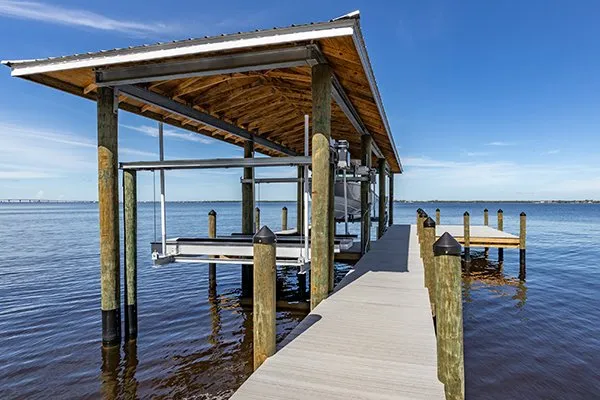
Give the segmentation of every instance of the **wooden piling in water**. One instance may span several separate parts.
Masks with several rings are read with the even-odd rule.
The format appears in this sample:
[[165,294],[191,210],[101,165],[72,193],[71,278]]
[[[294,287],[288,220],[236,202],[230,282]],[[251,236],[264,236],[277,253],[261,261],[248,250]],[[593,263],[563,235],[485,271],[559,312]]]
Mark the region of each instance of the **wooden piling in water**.
[[[361,184],[361,253],[364,254],[369,250],[370,244],[370,230],[371,224],[370,217],[371,213],[370,195],[370,182],[366,181],[362,181]],[[361,164],[371,169],[372,157],[372,137],[369,135],[361,135]]]
[[[489,226],[489,212],[487,208],[485,208],[484,211],[484,226]],[[486,258],[487,260],[489,253],[489,247],[485,247],[484,250],[484,258]]]
[[378,211],[378,230],[377,239],[381,238],[385,232],[387,228],[385,219],[386,209],[387,207],[385,201],[386,191],[386,187],[385,183],[386,179],[386,163],[385,158],[378,159],[378,182],[379,190],[378,194],[379,198]]
[[260,212],[261,212],[259,207],[257,207],[255,208],[254,219],[255,230],[257,233],[260,229],[261,228],[260,223]]
[[466,211],[464,214],[464,232],[463,236],[464,242],[464,253],[465,267],[465,271],[468,275],[470,272],[471,261],[470,248],[470,214]]
[[[246,183],[242,183],[242,233],[245,235],[251,235],[255,233],[254,222],[254,185],[250,182]],[[241,285],[242,297],[247,298],[252,296],[253,278],[252,265],[241,265]],[[244,143],[244,158],[254,158],[254,145],[253,141],[249,140]],[[245,167],[243,171],[244,179],[248,179],[252,180],[254,176],[254,169],[250,167]]]
[[422,243],[423,253],[423,260],[425,279],[425,287],[428,289],[432,315],[435,315],[435,272],[434,259],[433,246],[436,239],[436,226],[435,221],[429,217],[424,221],[423,228],[423,234],[424,238]]
[[265,225],[253,238],[254,275],[253,306],[253,364],[255,370],[269,357],[275,353],[276,349],[276,235]]
[[325,64],[316,64],[311,68],[312,90],[312,128],[313,132],[312,139],[312,204],[311,211],[312,215],[311,244],[311,271],[310,275],[311,281],[311,309],[315,308],[321,301],[327,297],[329,291],[330,259],[334,255],[330,253],[330,228],[329,205],[331,185],[330,177],[331,169],[329,144],[331,136],[331,68]]
[[282,209],[282,225],[281,229],[283,230],[287,230],[288,228],[288,211],[287,207],[284,206]]
[[123,170],[123,206],[124,228],[124,253],[125,263],[124,274],[125,286],[124,290],[125,304],[125,336],[127,340],[136,340],[138,331],[137,306],[137,192],[136,171],[132,170]]
[[97,89],[98,169],[98,197],[100,240],[101,301],[102,319],[102,341],[104,346],[112,346],[120,344],[121,336],[120,285],[120,252],[118,175],[118,109],[116,105],[118,100],[114,89],[109,87],[102,87]]
[[437,208],[436,211],[436,225],[440,225],[441,217],[441,212],[439,208]]
[[388,217],[388,225],[391,226],[393,225],[394,215],[394,174],[390,172],[389,179],[389,196]]
[[[208,268],[209,283],[208,287],[209,291],[209,298],[213,299],[216,298],[216,263],[209,263]],[[208,238],[216,238],[217,234],[217,214],[215,210],[211,210],[208,214]]]
[[526,280],[526,215],[523,211],[520,215],[520,233],[519,237],[520,241],[519,246],[520,252],[519,256],[520,261],[519,278],[521,280]]
[[436,322],[438,366],[438,378],[444,384],[446,399],[460,400],[464,399],[464,360],[463,327],[461,284],[461,263],[460,258],[461,246],[451,235],[446,232],[433,245],[435,268],[436,290]]
[[[497,228],[499,231],[503,231],[503,211],[504,210],[500,209],[497,212]],[[498,248],[498,262],[501,263],[504,261],[504,249],[502,248]]]

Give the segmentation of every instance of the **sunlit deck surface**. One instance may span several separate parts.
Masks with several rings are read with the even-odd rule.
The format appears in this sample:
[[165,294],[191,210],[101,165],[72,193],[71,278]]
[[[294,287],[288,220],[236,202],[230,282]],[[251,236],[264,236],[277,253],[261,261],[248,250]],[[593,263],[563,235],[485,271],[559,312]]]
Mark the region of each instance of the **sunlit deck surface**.
[[[510,248],[519,248],[519,237],[509,233],[487,226],[483,226],[470,225],[470,247],[487,247]],[[449,233],[458,241],[462,244],[464,244],[464,225],[438,225],[436,228],[436,235],[438,238],[445,232]]]
[[444,388],[437,378],[436,342],[427,291],[424,287],[423,265],[419,255],[419,247],[414,225],[393,225],[381,239],[372,243],[371,250],[355,265],[355,269],[340,282],[331,296],[319,304],[284,340],[276,354],[268,359],[240,388],[233,396],[234,400],[251,399],[444,399]]

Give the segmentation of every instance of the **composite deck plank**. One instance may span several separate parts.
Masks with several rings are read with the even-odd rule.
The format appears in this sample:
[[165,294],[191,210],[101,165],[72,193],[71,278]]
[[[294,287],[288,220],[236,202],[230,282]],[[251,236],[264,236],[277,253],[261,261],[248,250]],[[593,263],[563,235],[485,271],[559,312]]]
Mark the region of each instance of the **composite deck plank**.
[[373,243],[370,251],[355,265],[353,270],[337,285],[333,294],[319,304],[279,345],[278,352],[253,373],[231,398],[235,400],[248,399],[366,399],[444,399],[443,385],[437,380],[436,343],[427,292],[424,287],[423,268],[414,226],[395,225],[390,227],[381,239]]

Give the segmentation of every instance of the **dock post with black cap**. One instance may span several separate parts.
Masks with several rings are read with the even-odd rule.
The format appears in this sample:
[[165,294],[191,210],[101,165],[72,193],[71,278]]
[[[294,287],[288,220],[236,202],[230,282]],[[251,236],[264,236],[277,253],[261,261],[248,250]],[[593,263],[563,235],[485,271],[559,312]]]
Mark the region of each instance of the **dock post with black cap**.
[[435,264],[436,294],[436,322],[437,340],[438,378],[444,384],[446,399],[464,399],[464,363],[463,322],[461,284],[461,263],[460,259],[461,245],[446,231],[433,245]]
[[137,338],[138,325],[137,316],[137,196],[136,171],[126,170],[123,173],[123,208],[124,230],[124,257],[125,261],[124,276],[125,286],[124,290],[125,304],[125,336],[127,340],[133,340]]
[[[216,263],[209,263],[208,267],[209,283],[209,298],[214,299],[216,296]],[[217,214],[215,210],[211,210],[208,214],[208,238],[216,238],[217,226]]]
[[434,262],[433,245],[435,241],[436,233],[436,226],[435,222],[432,218],[428,217],[424,222],[423,234],[424,238],[422,248],[423,246],[423,259],[425,279],[425,286],[428,290],[430,303],[432,312],[432,315],[435,315],[435,271]]
[[436,211],[436,225],[440,225],[441,224],[440,220],[441,222],[441,212],[439,208],[437,208]]
[[[489,212],[487,208],[485,208],[484,211],[484,226],[489,226]],[[489,247],[485,247],[484,250],[484,257],[487,259],[489,255]]]
[[465,271],[468,275],[470,272],[471,261],[470,248],[470,214],[466,211],[464,214],[464,231],[463,235],[464,243],[464,253],[465,267]]
[[255,226],[255,230],[257,233],[260,229],[261,228],[260,223],[260,212],[261,212],[259,207],[256,207],[255,210],[255,222],[254,220]]
[[253,236],[253,272],[254,276],[253,305],[253,348],[254,352],[253,365],[255,370],[269,357],[275,353],[276,349],[276,235],[265,225]]
[[282,209],[282,224],[281,229],[285,231],[286,230],[288,229],[288,211],[287,207],[284,206]]
[[523,211],[520,215],[520,232],[519,239],[520,259],[519,280],[526,280],[526,215]]
[[[497,213],[497,228],[499,231],[503,231],[503,210],[499,209]],[[498,262],[503,264],[504,258],[504,249],[499,247],[498,252]],[[500,268],[502,268],[501,264],[500,264]]]

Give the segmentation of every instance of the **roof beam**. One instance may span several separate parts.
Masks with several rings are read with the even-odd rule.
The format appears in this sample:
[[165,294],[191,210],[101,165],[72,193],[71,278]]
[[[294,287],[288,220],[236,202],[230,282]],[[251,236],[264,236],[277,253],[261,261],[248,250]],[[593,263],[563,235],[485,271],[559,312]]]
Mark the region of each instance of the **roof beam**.
[[256,135],[240,127],[217,118],[209,114],[204,113],[186,105],[159,94],[134,85],[125,85],[116,87],[121,94],[147,104],[151,104],[166,111],[211,127],[222,131],[245,140],[250,140],[259,145],[289,156],[297,156],[296,152],[282,145]]
[[149,82],[233,73],[293,67],[310,65],[316,59],[318,50],[315,45],[306,45],[293,47],[241,53],[199,58],[185,61],[179,60],[126,67],[116,67],[96,70],[96,83],[99,87]]
[[147,161],[125,162],[120,163],[120,168],[124,170],[163,170],[186,169],[204,169],[227,168],[236,168],[249,167],[253,168],[260,167],[287,166],[303,166],[312,164],[312,158],[308,156],[296,156],[292,157],[268,157],[246,158],[214,159],[165,160],[166,161]]

